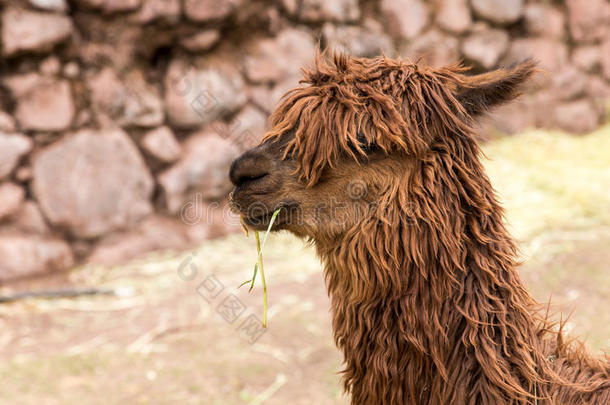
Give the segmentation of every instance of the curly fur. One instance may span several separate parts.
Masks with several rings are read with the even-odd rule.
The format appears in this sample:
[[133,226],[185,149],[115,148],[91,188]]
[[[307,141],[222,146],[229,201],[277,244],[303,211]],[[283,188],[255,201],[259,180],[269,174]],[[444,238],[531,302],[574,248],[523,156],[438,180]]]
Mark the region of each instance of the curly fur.
[[296,174],[307,187],[314,188],[327,170],[336,169],[346,157],[361,163],[371,145],[395,159],[409,160],[411,170],[385,178],[379,189],[379,201],[386,209],[375,210],[342,233],[334,235],[310,235],[324,263],[326,279],[332,305],[334,336],[345,357],[344,384],[353,405],[444,404],[610,404],[610,366],[607,359],[592,359],[580,345],[564,343],[561,331],[547,320],[542,309],[527,292],[517,272],[517,250],[504,225],[503,211],[480,161],[481,152],[475,140],[474,118],[496,104],[510,101],[536,67],[532,61],[480,76],[467,76],[461,66],[434,69],[387,58],[361,59],[335,55],[332,61],[319,54],[315,68],[305,72],[304,85],[288,93],[271,118],[272,130],[265,140],[278,140],[291,130],[294,134],[286,146],[283,158],[296,160]]

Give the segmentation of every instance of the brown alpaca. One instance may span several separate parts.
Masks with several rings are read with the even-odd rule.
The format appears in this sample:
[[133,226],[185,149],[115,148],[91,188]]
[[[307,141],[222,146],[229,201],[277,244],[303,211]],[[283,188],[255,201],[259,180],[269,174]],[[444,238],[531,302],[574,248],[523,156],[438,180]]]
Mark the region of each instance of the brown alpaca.
[[230,175],[236,186],[232,201],[252,229],[265,229],[275,207],[284,206],[274,227],[310,239],[325,265],[325,276],[331,301],[335,341],[345,356],[344,384],[353,405],[456,404],[610,404],[610,365],[607,359],[593,359],[579,346],[566,343],[525,288],[517,272],[517,248],[504,227],[502,209],[480,161],[481,152],[475,141],[474,120],[489,108],[512,100],[535,69],[532,61],[478,76],[466,76],[461,66],[434,69],[383,57],[372,59],[318,56],[315,68],[305,73],[304,85],[288,93],[270,119],[272,128],[261,144],[234,161]]

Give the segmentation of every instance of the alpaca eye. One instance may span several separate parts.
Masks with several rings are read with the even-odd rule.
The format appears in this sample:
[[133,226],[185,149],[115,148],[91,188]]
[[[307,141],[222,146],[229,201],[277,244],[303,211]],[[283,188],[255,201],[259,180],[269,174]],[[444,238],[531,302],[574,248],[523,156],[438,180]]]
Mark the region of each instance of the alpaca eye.
[[[353,153],[358,154],[362,151],[367,155],[372,153],[378,148],[374,143],[370,143],[363,134],[359,133],[356,139],[355,143],[350,140],[349,145],[350,149]],[[359,146],[360,152],[358,149]]]

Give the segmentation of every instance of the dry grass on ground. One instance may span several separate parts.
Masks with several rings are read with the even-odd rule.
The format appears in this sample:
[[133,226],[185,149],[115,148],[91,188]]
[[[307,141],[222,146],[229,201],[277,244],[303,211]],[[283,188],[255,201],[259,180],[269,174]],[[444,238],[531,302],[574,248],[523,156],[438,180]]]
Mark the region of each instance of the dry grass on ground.
[[[269,330],[252,346],[239,330],[239,321],[229,325],[216,311],[221,302],[238,284],[249,277],[255,257],[254,240],[234,235],[206,243],[194,252],[155,254],[126,266],[107,269],[81,267],[70,274],[66,283],[79,286],[130,287],[136,292],[132,297],[116,298],[105,297],[50,301],[27,301],[0,306],[0,402],[8,404],[193,404],[216,405],[260,404],[344,404],[337,375],[341,359],[332,342],[327,298],[319,265],[311,250],[287,234],[270,238],[265,255],[270,304]],[[537,131],[495,141],[486,146],[489,173],[506,206],[511,227],[520,242],[526,262],[521,272],[533,295],[545,302],[552,292],[554,305],[565,313],[573,312],[569,325],[572,333],[585,338],[592,350],[610,349],[610,219],[610,126],[588,136],[577,137]],[[197,291],[199,284],[210,275],[215,275],[226,289],[209,303]],[[246,307],[241,320],[250,314],[261,315],[261,297],[259,288],[249,295],[244,291],[236,292]],[[188,282],[179,278],[179,269],[196,270],[196,276]]]

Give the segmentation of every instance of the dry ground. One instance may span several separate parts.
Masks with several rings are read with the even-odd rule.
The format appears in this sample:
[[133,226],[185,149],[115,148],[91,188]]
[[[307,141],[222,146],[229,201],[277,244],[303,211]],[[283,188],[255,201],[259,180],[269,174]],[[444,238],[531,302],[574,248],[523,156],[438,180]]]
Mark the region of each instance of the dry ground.
[[[262,299],[259,287],[249,296],[244,289],[236,292],[243,305],[243,315],[231,324],[217,312],[239,283],[249,278],[255,254],[254,241],[241,235],[234,235],[207,243],[195,251],[183,253],[156,253],[126,266],[115,268],[79,268],[64,277],[36,282],[34,287],[59,285],[118,287],[133,291],[127,297],[85,297],[75,300],[33,300],[0,306],[0,404],[193,404],[216,405],[260,404],[345,404],[339,384],[340,355],[332,343],[327,299],[319,264],[311,250],[287,234],[271,237],[265,255],[270,304],[269,328],[253,345],[239,325],[250,315],[260,316]],[[577,138],[554,133],[530,132],[519,136],[497,140],[487,145],[488,170],[508,210],[508,220],[522,247],[525,263],[521,272],[532,293],[543,302],[552,294],[554,306],[565,314],[573,312],[568,325],[571,333],[586,339],[592,351],[610,350],[610,126],[594,134]],[[211,298],[212,281],[225,287],[215,298]],[[10,288],[33,287],[21,284]]]

